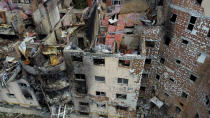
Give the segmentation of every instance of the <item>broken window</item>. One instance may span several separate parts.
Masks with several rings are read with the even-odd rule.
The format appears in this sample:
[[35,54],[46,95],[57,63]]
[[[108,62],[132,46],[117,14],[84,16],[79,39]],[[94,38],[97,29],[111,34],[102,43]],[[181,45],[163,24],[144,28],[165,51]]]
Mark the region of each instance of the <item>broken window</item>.
[[151,64],[151,59],[146,59],[145,62],[145,64]]
[[120,106],[116,106],[116,110],[120,110],[127,111],[128,109],[128,107]]
[[156,88],[157,88],[155,84],[153,87],[152,85],[152,91],[151,89],[152,92],[150,93],[155,94]]
[[183,44],[187,45],[188,43],[188,41],[183,39],[182,42]]
[[165,59],[161,57],[160,59],[160,63],[164,64],[165,63]]
[[106,104],[104,103],[105,104],[101,104],[97,103],[97,107],[104,108],[106,108]]
[[158,6],[163,6],[164,2],[164,0],[160,0],[158,4]]
[[19,86],[23,88],[27,88],[27,85],[24,83],[18,83]]
[[17,0],[12,0],[13,3],[19,3],[30,4],[31,2],[31,0],[21,0],[23,1]]
[[167,35],[164,36],[164,41],[165,45],[169,46],[170,42],[171,42],[171,38]]
[[173,83],[175,80],[171,78],[170,79]]
[[191,79],[194,83],[196,81],[197,77],[191,74],[190,77],[190,81]]
[[209,29],[207,36],[208,37],[210,37],[210,31]]
[[120,5],[121,1],[119,0],[112,0],[112,5]]
[[78,45],[80,49],[81,47],[82,51],[85,47],[84,44],[84,38],[82,37],[78,37]]
[[22,92],[25,98],[29,100],[32,100],[33,99],[32,95],[27,91],[29,90],[22,89]]
[[101,82],[105,82],[105,77],[97,76],[95,76],[95,80]]
[[10,98],[16,98],[14,94],[8,93],[7,92],[7,96]]
[[146,89],[146,87],[142,86],[140,88],[141,91],[145,91]]
[[159,80],[160,79],[160,75],[156,74],[156,79]]
[[106,93],[104,92],[96,91],[96,95],[99,96],[104,96],[102,97],[106,96]]
[[188,96],[188,94],[184,92],[183,91],[181,96],[184,98],[187,98]]
[[202,0],[196,0],[196,4],[201,5],[202,4]]
[[78,93],[85,94],[87,93],[86,84],[86,78],[84,74],[75,74],[75,88]]
[[83,61],[83,58],[81,57],[76,56],[72,56],[72,61],[76,61],[81,62]]
[[77,78],[74,80],[78,80],[85,81],[86,79],[85,74],[75,74],[75,78]]
[[76,92],[80,93],[81,94],[87,94],[86,81],[87,80],[81,80],[83,79],[78,80],[78,78],[75,82],[75,88]]
[[180,104],[183,108],[184,104],[180,102]]
[[87,112],[79,112],[80,115],[85,115],[86,116],[90,114]]
[[180,113],[181,111],[181,109],[177,106],[176,105],[176,109],[175,109],[177,113]]
[[93,59],[94,66],[95,65],[104,65],[105,63],[105,59]]
[[197,18],[193,16],[191,16],[190,23],[188,24],[188,28],[187,29],[191,31],[193,30],[195,23]]
[[127,97],[127,95],[123,94],[116,94],[116,98],[122,99],[126,99]]
[[146,48],[147,47],[155,47],[155,42],[153,41],[145,41]]
[[177,18],[177,15],[175,14],[173,14],[170,20],[170,21],[175,23]]
[[85,106],[89,106],[89,103],[83,102],[79,102],[79,104]]
[[206,94],[205,99],[205,104],[208,105],[209,103],[209,98]]
[[99,118],[108,118],[108,116],[106,115],[99,115]]
[[164,95],[168,97],[170,95],[168,93],[164,93]]
[[196,113],[194,118],[200,118],[198,113]]
[[128,79],[120,78],[118,78],[118,83],[124,84],[128,84]]
[[178,64],[182,63],[181,62],[181,61],[177,59],[176,62]]
[[148,78],[148,74],[144,73],[142,74],[142,78]]
[[119,65],[124,66],[130,66],[130,60],[119,60]]

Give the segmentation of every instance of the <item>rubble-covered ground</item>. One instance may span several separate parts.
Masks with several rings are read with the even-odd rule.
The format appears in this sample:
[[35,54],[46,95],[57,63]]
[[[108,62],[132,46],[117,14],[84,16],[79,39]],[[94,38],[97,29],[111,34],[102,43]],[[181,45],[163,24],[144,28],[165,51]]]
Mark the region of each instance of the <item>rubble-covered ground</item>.
[[19,114],[10,113],[0,112],[0,118],[41,118],[43,117],[33,115],[29,115]]

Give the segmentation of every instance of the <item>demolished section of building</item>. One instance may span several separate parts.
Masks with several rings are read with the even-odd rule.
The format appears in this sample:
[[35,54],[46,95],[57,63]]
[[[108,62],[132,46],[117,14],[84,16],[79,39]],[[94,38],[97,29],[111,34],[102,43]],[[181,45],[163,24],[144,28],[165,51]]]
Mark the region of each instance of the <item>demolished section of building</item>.
[[[0,3],[0,64],[0,80],[1,84],[0,89],[0,111],[3,112],[38,115],[43,117],[60,118],[111,118],[115,117],[120,118],[184,118],[192,117],[197,118],[208,118],[210,115],[209,92],[209,55],[210,43],[209,39],[210,35],[210,19],[208,15],[209,10],[206,6],[207,0],[173,0],[169,1],[159,0],[86,0],[86,4],[76,0],[2,0]],[[86,8],[83,7],[87,4]],[[85,9],[74,9],[79,8]]]

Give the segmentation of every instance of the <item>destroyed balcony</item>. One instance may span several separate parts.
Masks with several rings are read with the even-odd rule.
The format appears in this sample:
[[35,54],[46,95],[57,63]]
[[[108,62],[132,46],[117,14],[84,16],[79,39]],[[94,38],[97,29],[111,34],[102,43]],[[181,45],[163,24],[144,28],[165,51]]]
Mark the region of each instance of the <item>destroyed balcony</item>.
[[90,112],[90,110],[89,106],[81,105],[79,105],[79,111],[86,112]]

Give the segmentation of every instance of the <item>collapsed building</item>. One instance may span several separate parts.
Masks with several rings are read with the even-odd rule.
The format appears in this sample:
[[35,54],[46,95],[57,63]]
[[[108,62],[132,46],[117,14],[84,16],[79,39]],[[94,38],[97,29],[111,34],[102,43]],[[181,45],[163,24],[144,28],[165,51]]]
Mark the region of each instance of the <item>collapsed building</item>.
[[209,87],[210,82],[208,77],[210,68],[209,65],[210,12],[207,4],[210,4],[207,0],[107,0],[86,0],[88,7],[84,9],[75,9],[73,4],[78,1],[64,0],[34,0],[30,1],[16,0],[5,0],[0,3],[1,13],[1,29],[0,34],[16,36],[21,40],[11,45],[1,48],[1,58],[2,64],[0,74],[1,79],[0,94],[0,111],[5,112],[40,115],[44,117],[83,118],[89,117],[94,118],[107,118],[118,117],[133,118],[137,117],[144,118],[184,118],[188,117],[201,118],[206,118],[210,117],[210,109],[209,98],[210,94]]

